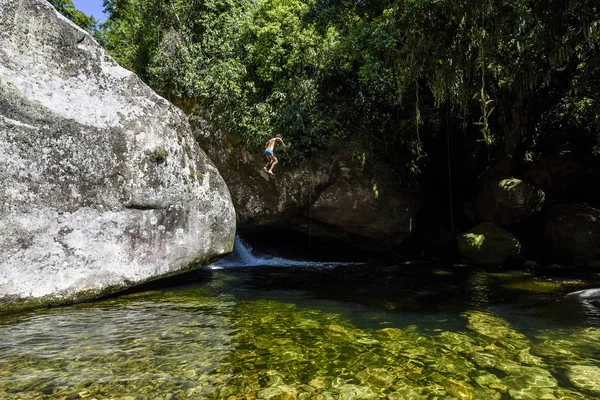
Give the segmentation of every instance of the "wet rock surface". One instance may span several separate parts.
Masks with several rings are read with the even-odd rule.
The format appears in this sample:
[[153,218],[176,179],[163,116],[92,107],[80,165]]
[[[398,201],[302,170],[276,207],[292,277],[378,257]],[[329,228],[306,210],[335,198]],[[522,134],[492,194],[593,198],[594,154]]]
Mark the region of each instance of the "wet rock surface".
[[457,236],[458,246],[461,253],[468,261],[476,265],[487,266],[498,266],[511,259],[519,256],[521,249],[521,245],[519,241],[513,234],[493,223],[489,222],[483,222],[470,230]]
[[524,181],[513,177],[499,179],[494,179],[486,183],[480,191],[476,199],[475,204],[478,216],[480,220],[493,222],[500,225],[512,225],[523,221],[527,218],[541,211],[545,201],[545,195],[543,191]]
[[558,261],[570,264],[600,267],[600,210],[585,204],[566,204],[552,207],[549,211],[545,221],[544,232],[544,238],[549,256]]
[[12,304],[7,308],[32,306],[97,297],[153,279],[197,267],[232,250],[235,227],[235,215],[228,190],[218,171],[195,142],[185,115],[178,109],[153,91],[132,73],[118,66],[88,34],[57,13],[46,0],[0,0],[0,180],[4,189],[0,192],[0,301]]
[[600,395],[600,367],[589,365],[574,365],[569,367],[567,374],[574,386],[585,391],[596,395]]

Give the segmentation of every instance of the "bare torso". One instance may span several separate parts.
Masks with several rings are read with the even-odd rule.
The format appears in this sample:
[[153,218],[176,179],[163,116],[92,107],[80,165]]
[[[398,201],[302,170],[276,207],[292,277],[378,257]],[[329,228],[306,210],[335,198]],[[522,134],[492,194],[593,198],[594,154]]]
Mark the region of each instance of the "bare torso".
[[266,144],[265,150],[269,150],[273,151],[277,142],[277,138],[271,138]]

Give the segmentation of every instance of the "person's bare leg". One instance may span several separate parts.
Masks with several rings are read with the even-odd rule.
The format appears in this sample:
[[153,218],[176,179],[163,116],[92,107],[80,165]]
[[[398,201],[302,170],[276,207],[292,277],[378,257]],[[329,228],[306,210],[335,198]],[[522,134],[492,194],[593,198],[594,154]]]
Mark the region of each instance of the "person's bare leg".
[[274,175],[273,172],[272,173],[274,167],[278,162],[277,158],[274,156],[272,156],[273,160],[272,159],[272,164],[270,168],[267,172],[273,175]]
[[268,161],[266,165],[263,168],[264,171],[267,172],[268,172],[270,166],[272,162],[271,156],[268,155],[266,156]]

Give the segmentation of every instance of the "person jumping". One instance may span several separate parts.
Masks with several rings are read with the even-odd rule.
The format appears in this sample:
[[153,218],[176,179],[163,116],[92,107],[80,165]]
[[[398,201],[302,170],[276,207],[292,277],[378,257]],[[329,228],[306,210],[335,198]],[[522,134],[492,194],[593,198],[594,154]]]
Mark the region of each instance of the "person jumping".
[[274,150],[275,146],[279,141],[285,147],[286,147],[285,143],[284,143],[280,134],[277,134],[275,137],[267,141],[264,153],[267,158],[268,162],[264,167],[263,170],[269,174],[274,176],[273,171],[274,166],[278,163],[278,159],[274,155]]

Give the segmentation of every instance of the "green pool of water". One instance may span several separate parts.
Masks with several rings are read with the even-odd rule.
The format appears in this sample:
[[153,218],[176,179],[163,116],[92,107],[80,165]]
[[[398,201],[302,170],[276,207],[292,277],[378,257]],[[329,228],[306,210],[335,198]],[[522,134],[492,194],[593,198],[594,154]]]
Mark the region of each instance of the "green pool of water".
[[341,399],[600,399],[600,313],[594,305],[564,298],[564,293],[597,284],[593,279],[536,277],[526,274],[492,273],[422,265],[418,266],[364,266],[329,268],[242,268],[197,272],[177,282],[177,286],[149,290],[92,303],[0,316],[0,399]]

